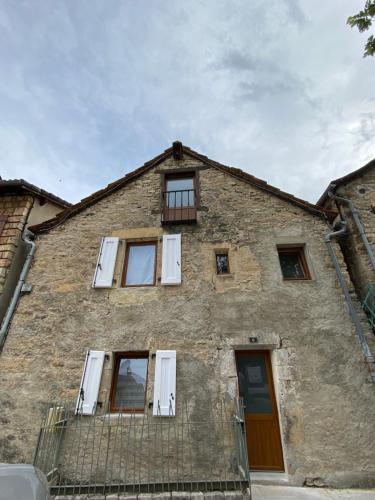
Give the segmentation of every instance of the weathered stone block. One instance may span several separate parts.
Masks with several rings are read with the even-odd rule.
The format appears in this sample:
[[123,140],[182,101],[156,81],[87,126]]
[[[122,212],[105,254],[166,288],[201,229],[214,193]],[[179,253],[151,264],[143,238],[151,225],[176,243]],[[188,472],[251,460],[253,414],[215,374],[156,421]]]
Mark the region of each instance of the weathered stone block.
[[138,494],[137,498],[139,499],[137,500],[152,500],[152,494],[150,493],[140,493],[142,494]]
[[224,498],[224,493],[220,491],[214,491],[210,492],[206,492],[205,495],[205,500],[223,500]]
[[243,500],[243,492],[241,491],[224,491],[224,496],[225,500]]
[[204,500],[204,493],[202,492],[191,492],[190,498],[192,499],[190,500]]
[[243,493],[243,500],[250,500],[252,497],[251,493],[250,488],[245,488],[247,489],[244,489],[242,493]]
[[152,500],[169,500],[171,497],[171,492],[166,492],[162,493],[152,494]]
[[175,492],[172,492],[172,500],[190,500],[191,496],[190,492],[177,491],[173,491]]

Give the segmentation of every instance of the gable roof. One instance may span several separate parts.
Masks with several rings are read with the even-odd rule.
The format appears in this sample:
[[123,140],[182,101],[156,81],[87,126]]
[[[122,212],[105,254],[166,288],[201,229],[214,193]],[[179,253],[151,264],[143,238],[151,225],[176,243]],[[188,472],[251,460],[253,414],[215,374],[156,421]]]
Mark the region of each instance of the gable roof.
[[0,177],[0,195],[4,193],[7,194],[30,194],[47,200],[54,204],[59,206],[63,208],[71,207],[71,203],[64,200],[51,193],[44,190],[28,182],[23,179],[19,179],[3,180]]
[[209,159],[177,141],[172,144],[174,145],[140,167],[102,189],[83,199],[76,204],[65,210],[52,219],[46,221],[40,224],[30,227],[30,230],[38,234],[47,232],[51,229],[63,223],[70,218],[127,185],[168,158],[172,156],[179,158],[184,154],[200,161],[209,166],[232,176],[303,209],[315,215],[331,220],[336,216],[335,212],[324,209],[294,196],[268,184],[267,182],[257,178],[237,168],[230,167]]
[[375,168],[375,158],[360,168],[342,177],[332,181],[327,187],[317,202],[317,205],[323,207],[328,198],[328,191],[330,190],[335,191],[340,185],[344,185],[353,180],[361,176],[366,173],[373,168]]

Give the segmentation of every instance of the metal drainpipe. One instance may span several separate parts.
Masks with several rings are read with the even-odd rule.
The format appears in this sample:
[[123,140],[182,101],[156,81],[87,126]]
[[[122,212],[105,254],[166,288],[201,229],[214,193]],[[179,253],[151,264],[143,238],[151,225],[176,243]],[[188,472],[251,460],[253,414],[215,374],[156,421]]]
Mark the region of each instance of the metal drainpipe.
[[335,184],[331,184],[330,188],[328,191],[328,195],[330,198],[347,204],[352,214],[353,219],[358,229],[360,235],[363,242],[372,265],[375,271],[375,258],[374,253],[370,244],[368,240],[363,226],[361,222],[359,217],[358,212],[353,203],[350,199],[347,199],[340,196],[335,195],[332,190],[337,186]]
[[338,237],[346,233],[346,222],[341,220],[341,228],[326,235],[325,240],[328,250],[335,267],[336,273],[338,277],[340,285],[343,291],[348,307],[351,318],[355,326],[357,338],[361,347],[363,354],[368,365],[373,382],[375,382],[375,368],[374,359],[371,353],[358,316],[352,301],[346,284],[335,252],[331,241],[333,237]]
[[0,352],[2,351],[7,335],[12,317],[17,304],[24,283],[32,261],[36,248],[36,243],[30,239],[35,237],[31,232],[26,229],[22,235],[22,239],[25,243],[31,245],[25,261],[16,287],[1,326],[0,333]]

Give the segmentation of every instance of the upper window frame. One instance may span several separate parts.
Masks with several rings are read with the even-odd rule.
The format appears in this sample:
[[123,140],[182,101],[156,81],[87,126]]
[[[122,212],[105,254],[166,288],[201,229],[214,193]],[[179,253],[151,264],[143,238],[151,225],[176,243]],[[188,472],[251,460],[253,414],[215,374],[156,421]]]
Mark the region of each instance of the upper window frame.
[[[168,192],[167,189],[168,180],[189,179],[191,178],[193,180],[194,200],[194,205],[191,207],[187,205],[186,208],[197,208],[197,174],[195,170],[190,171],[165,173],[163,183],[163,192],[166,193]],[[181,207],[184,208],[183,204]]]
[[[161,225],[190,224],[197,222],[197,211],[204,209],[201,207],[200,192],[200,187],[199,168],[183,168],[179,169],[174,169],[156,172],[161,174],[160,195],[160,201]],[[169,209],[166,205],[166,197],[168,180],[185,179],[189,179],[190,177],[193,181],[194,199],[194,204],[191,206],[186,206],[174,208],[172,207]]]
[[[127,241],[126,243],[124,264],[123,269],[121,281],[121,287],[124,288],[147,287],[151,287],[156,285],[157,260],[158,250],[158,240],[148,240],[146,241]],[[154,271],[153,276],[153,283],[147,284],[136,284],[130,285],[126,284],[126,276],[128,268],[129,256],[130,247],[135,246],[149,246],[152,245],[155,247]]]
[[[309,281],[312,279],[305,253],[305,245],[301,244],[295,244],[293,245],[277,245],[277,250],[280,268],[283,280],[284,281]],[[303,277],[284,277],[283,271],[280,260],[280,254],[290,254],[297,255],[300,265],[304,275]]]
[[[148,351],[123,351],[119,352],[114,352],[113,355],[114,356],[113,369],[111,381],[110,400],[110,409],[109,407],[111,413],[144,413],[146,404],[147,396],[147,388],[150,356]],[[121,359],[147,359],[147,363],[146,382],[144,393],[144,403],[143,408],[123,408],[115,406],[115,397],[116,389],[118,378],[119,366]]]

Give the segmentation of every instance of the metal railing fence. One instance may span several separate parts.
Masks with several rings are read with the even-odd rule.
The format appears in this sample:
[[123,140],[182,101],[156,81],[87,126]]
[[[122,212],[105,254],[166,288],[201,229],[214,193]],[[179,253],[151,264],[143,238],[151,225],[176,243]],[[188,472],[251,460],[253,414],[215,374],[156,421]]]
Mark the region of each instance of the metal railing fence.
[[229,405],[221,402],[210,408],[180,402],[176,407],[176,417],[152,416],[152,409],[141,415],[134,413],[109,413],[109,405],[104,408],[103,415],[85,416],[75,413],[75,405],[61,404],[48,405],[43,417],[33,463],[42,470],[50,481],[52,493],[61,495],[72,494],[136,493],[145,492],[229,490],[249,487],[249,477],[243,409],[239,400]]
[[194,189],[190,189],[188,190],[166,191],[163,192],[163,222],[167,222],[192,221],[196,219],[196,194]]
[[367,289],[366,294],[362,302],[362,306],[364,310],[367,315],[368,321],[374,332],[375,330],[375,283],[370,283],[372,284],[369,284]]

